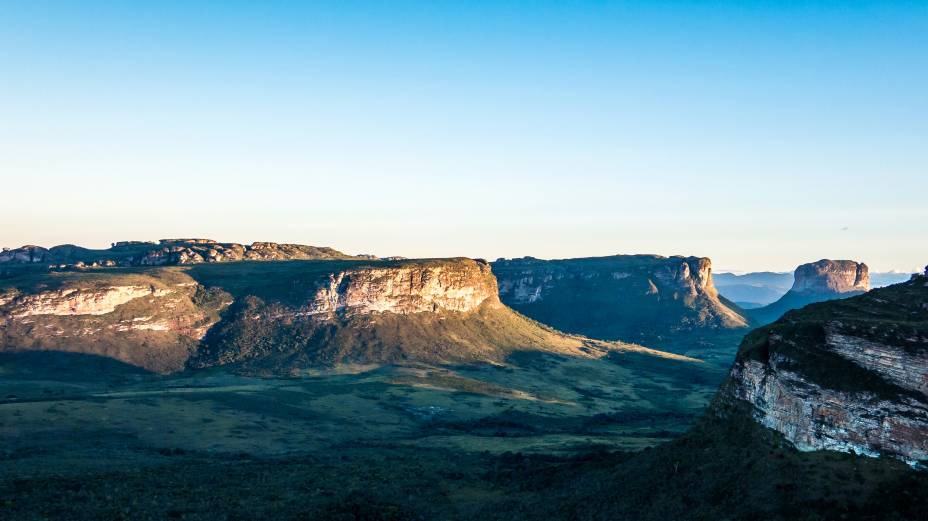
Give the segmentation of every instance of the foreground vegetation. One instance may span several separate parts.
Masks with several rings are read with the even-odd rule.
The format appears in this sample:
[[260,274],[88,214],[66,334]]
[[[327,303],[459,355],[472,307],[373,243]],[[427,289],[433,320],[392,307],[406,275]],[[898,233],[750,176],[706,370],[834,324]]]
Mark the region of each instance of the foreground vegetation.
[[928,505],[928,477],[897,462],[833,453],[798,453],[755,424],[747,423],[708,423],[679,439],[643,452],[592,451],[571,455],[532,454],[402,446],[392,443],[354,444],[326,451],[272,458],[243,454],[216,454],[176,449],[153,450],[144,454],[115,446],[96,449],[97,468],[76,467],[3,473],[0,479],[0,507],[5,519],[285,519],[370,520],[457,519],[657,519],[920,519]]

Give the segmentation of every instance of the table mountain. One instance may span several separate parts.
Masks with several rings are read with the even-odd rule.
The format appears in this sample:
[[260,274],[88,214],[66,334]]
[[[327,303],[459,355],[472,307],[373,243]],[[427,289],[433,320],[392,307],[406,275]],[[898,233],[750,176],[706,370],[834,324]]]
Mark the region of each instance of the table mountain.
[[597,341],[564,334],[522,316],[499,302],[496,279],[486,262],[461,258],[451,259],[379,261],[337,260],[304,260],[253,262],[206,262],[189,265],[121,268],[109,267],[43,271],[27,265],[0,279],[0,351],[54,350],[104,356],[157,372],[228,365],[247,371],[286,373],[306,368],[347,362],[370,363],[414,363],[499,362],[514,351],[531,350],[574,356],[597,357],[616,351],[631,351],[657,357],[679,357],[638,346]]
[[665,257],[653,255],[616,255],[616,256],[554,260],[541,260],[529,257],[509,260],[501,259],[491,264],[499,281],[501,301],[528,316],[561,330],[600,339],[621,340],[672,349],[682,345],[688,348],[719,333],[734,332],[740,336],[749,325],[739,308],[719,295],[713,284],[710,259],[695,257]]
[[870,289],[869,271],[866,264],[848,260],[832,260],[824,259],[816,262],[801,265],[795,270],[793,284],[790,290],[777,301],[764,307],[748,310],[747,314],[759,323],[770,323],[784,314],[788,310],[800,308],[808,304],[858,295]]

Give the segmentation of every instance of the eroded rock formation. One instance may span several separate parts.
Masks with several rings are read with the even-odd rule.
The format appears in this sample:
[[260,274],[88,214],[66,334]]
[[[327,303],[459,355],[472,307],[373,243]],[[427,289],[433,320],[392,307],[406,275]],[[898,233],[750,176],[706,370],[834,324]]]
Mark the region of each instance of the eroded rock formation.
[[443,311],[464,312],[474,312],[485,302],[499,304],[496,281],[487,263],[463,259],[454,265],[433,264],[380,268],[372,267],[342,271],[330,275],[327,282],[316,293],[309,306],[312,313],[333,313],[340,312],[359,313],[388,312],[402,314]]
[[[928,460],[928,286],[924,278],[918,277],[909,282],[884,288],[853,298],[815,304],[794,312],[746,337],[729,379],[719,396],[721,406],[746,402],[755,421],[779,432],[800,450],[835,450],[873,456],[893,456],[914,464]],[[846,279],[849,284],[857,277],[848,269]]]
[[320,259],[351,259],[355,258],[330,248],[293,244],[283,244],[268,242],[257,242],[247,245],[232,243],[222,243],[209,239],[162,239],[156,243],[143,241],[121,241],[112,244],[111,248],[103,250],[94,250],[71,245],[60,245],[48,249],[37,246],[25,246],[0,252],[0,263],[44,263],[59,268],[183,265],[213,262],[224,262],[248,260],[297,260]]
[[39,350],[68,352],[109,357],[156,372],[170,372],[182,369],[204,335],[220,318],[220,312],[232,302],[232,297],[220,290],[206,288],[181,273],[153,273],[88,278],[75,273],[47,281],[58,285],[53,289],[23,289],[8,287],[0,291],[0,352]]
[[794,275],[794,281],[791,291],[803,293],[856,293],[868,291],[870,287],[869,271],[866,264],[848,260],[830,260],[824,259],[813,263],[803,264],[796,269]]
[[793,284],[790,290],[777,301],[766,306],[746,311],[750,317],[760,323],[768,323],[777,319],[789,310],[800,308],[811,303],[843,298],[858,295],[870,289],[869,271],[866,264],[848,260],[830,260],[824,259],[816,262],[800,265],[795,271]]
[[620,256],[546,261],[532,258],[499,260],[492,264],[499,283],[501,301],[535,319],[562,330],[598,338],[623,340],[661,346],[670,339],[688,337],[691,333],[746,328],[749,324],[736,308],[720,298],[712,282],[711,262],[708,258],[690,257],[665,257],[649,255]]
[[0,280],[0,351],[51,350],[107,356],[160,373],[229,364],[244,370],[284,372],[343,362],[386,363],[501,362],[515,350],[535,350],[572,356],[597,357],[620,349],[654,356],[686,359],[637,346],[596,341],[564,334],[534,322],[510,310],[500,302],[495,277],[486,261],[459,258],[451,259],[379,261],[305,261],[246,263],[209,262],[178,266],[44,272],[21,267],[21,276]]

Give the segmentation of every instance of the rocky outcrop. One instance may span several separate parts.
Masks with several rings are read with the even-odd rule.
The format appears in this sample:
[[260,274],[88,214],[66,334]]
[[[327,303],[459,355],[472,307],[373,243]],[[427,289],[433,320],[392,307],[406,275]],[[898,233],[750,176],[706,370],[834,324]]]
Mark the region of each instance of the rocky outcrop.
[[499,304],[496,281],[487,263],[463,259],[455,265],[433,264],[404,266],[387,268],[367,268],[341,271],[331,274],[326,282],[316,293],[309,305],[311,313],[380,313],[387,312],[401,314],[447,311],[456,312],[474,312],[485,302]]
[[346,259],[353,258],[333,249],[294,244],[281,244],[269,242],[257,242],[247,245],[232,243],[220,243],[207,239],[164,239],[159,242],[159,247],[154,248],[139,257],[134,257],[127,262],[131,265],[153,266],[166,265],[181,265],[214,262],[226,262],[248,260],[255,261],[284,260],[337,259]]
[[909,282],[876,290],[858,297],[816,304],[792,313],[747,337],[715,407],[720,410],[740,402],[749,404],[751,417],[757,422],[780,433],[800,450],[835,450],[871,456],[894,456],[915,465],[928,459],[928,287],[923,280],[914,279]]
[[26,245],[19,248],[13,249],[4,248],[0,255],[0,263],[29,263],[50,262],[52,257],[48,249],[39,246],[31,245]]
[[858,293],[868,291],[870,287],[869,271],[867,265],[849,260],[830,260],[824,259],[813,263],[803,264],[796,269],[794,275],[794,281],[791,291],[802,293]]
[[795,271],[793,284],[790,290],[777,301],[769,305],[747,311],[750,317],[760,323],[768,323],[777,319],[789,310],[800,308],[808,304],[858,295],[870,289],[869,271],[866,264],[848,260],[830,260],[824,259],[816,262],[800,265]]
[[156,372],[170,372],[182,369],[204,335],[220,318],[220,312],[232,302],[232,297],[217,289],[207,289],[183,274],[173,273],[139,275],[115,274],[107,278],[89,277],[76,273],[47,279],[41,285],[53,283],[59,286],[53,289],[21,289],[16,287],[0,289],[0,352],[41,351],[57,351],[108,357]]
[[605,339],[618,339],[663,347],[662,343],[676,337],[688,336],[693,332],[735,330],[748,327],[747,321],[736,308],[720,298],[712,282],[711,262],[708,258],[690,257],[664,257],[649,255],[619,256],[545,261],[531,258],[495,261],[492,266],[499,281],[500,295],[502,302],[535,319],[562,330]]
[[25,295],[19,298],[7,297],[13,303],[8,310],[9,315],[15,318],[38,315],[57,315],[61,316],[84,315],[101,315],[111,313],[119,306],[137,298],[150,295],[158,297],[168,294],[171,290],[157,289],[152,286],[115,286],[96,289],[90,289],[70,288],[44,292],[32,295]]
[[182,265],[215,262],[225,262],[249,260],[298,260],[321,259],[351,259],[355,258],[330,248],[293,244],[281,244],[269,242],[257,242],[247,245],[232,243],[222,243],[209,239],[163,239],[156,243],[143,241],[121,241],[112,244],[111,248],[104,250],[94,250],[71,245],[61,245],[47,249],[36,246],[24,246],[20,248],[4,250],[0,255],[0,263],[14,264],[33,263],[46,263],[58,269],[94,267]]

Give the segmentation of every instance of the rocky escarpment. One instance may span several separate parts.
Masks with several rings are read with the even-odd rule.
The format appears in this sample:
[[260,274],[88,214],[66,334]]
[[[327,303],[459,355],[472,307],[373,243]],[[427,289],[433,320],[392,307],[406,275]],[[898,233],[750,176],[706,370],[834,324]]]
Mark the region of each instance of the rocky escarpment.
[[748,323],[737,308],[720,297],[712,282],[711,262],[708,258],[688,257],[664,257],[648,255],[619,256],[545,261],[529,258],[496,261],[492,267],[498,278],[502,301],[528,316],[562,330],[604,339],[618,339],[663,347],[679,339],[692,337],[693,333],[746,329]]
[[914,464],[928,460],[928,278],[916,277],[909,282],[880,289],[852,298],[816,304],[788,313],[779,320],[750,334],[745,340],[715,407],[721,411],[746,402],[755,421],[780,433],[800,450],[834,450],[872,456],[893,456]]
[[486,261],[455,259],[382,261],[335,260],[248,263],[216,262],[171,267],[105,268],[56,272],[24,270],[17,276],[0,279],[0,351],[54,350],[105,356],[158,372],[228,365],[246,371],[285,373],[345,362],[374,363],[433,363],[478,361],[501,362],[514,351],[531,350],[574,356],[600,356],[617,351],[633,351],[659,357],[673,356],[637,346],[595,341],[560,333],[519,315],[500,303],[495,277]]
[[637,346],[600,342],[563,334],[519,315],[499,302],[496,280],[486,262],[468,259],[438,259],[352,264],[320,275],[319,280],[307,285],[305,298],[281,300],[273,294],[260,295],[256,288],[245,288],[225,320],[210,331],[191,366],[197,368],[230,364],[248,371],[288,372],[316,366],[350,362],[373,363],[420,363],[503,362],[510,353],[524,350],[548,352],[572,356],[597,357],[616,351],[633,351],[659,357],[674,356]]
[[858,295],[870,289],[869,271],[866,264],[848,260],[830,260],[824,259],[816,262],[800,265],[795,271],[793,284],[790,290],[777,301],[769,305],[748,311],[750,317],[760,323],[768,323],[780,317],[787,311],[800,308],[808,304]]
[[486,263],[462,259],[455,265],[432,264],[382,268],[370,267],[346,270],[331,274],[310,300],[307,306],[310,313],[348,313],[355,314],[388,312],[402,314],[451,311],[464,313],[476,311],[483,303],[499,306],[496,281]]
[[26,276],[3,281],[5,286],[0,292],[0,352],[43,351],[57,351],[108,357],[156,372],[170,372],[182,369],[209,328],[219,320],[221,311],[231,303],[231,297],[220,290],[209,290],[181,273],[121,274],[101,277],[90,274],[56,273],[45,275],[39,280]]
[[258,260],[350,259],[354,258],[331,248],[292,244],[281,244],[269,242],[257,242],[247,245],[232,243],[221,243],[208,239],[163,239],[157,242],[127,241],[113,243],[110,249],[94,250],[72,245],[61,245],[46,249],[38,246],[25,246],[15,249],[4,249],[0,254],[0,264],[43,263],[57,268],[78,267],[152,266],[197,264],[201,263]]

